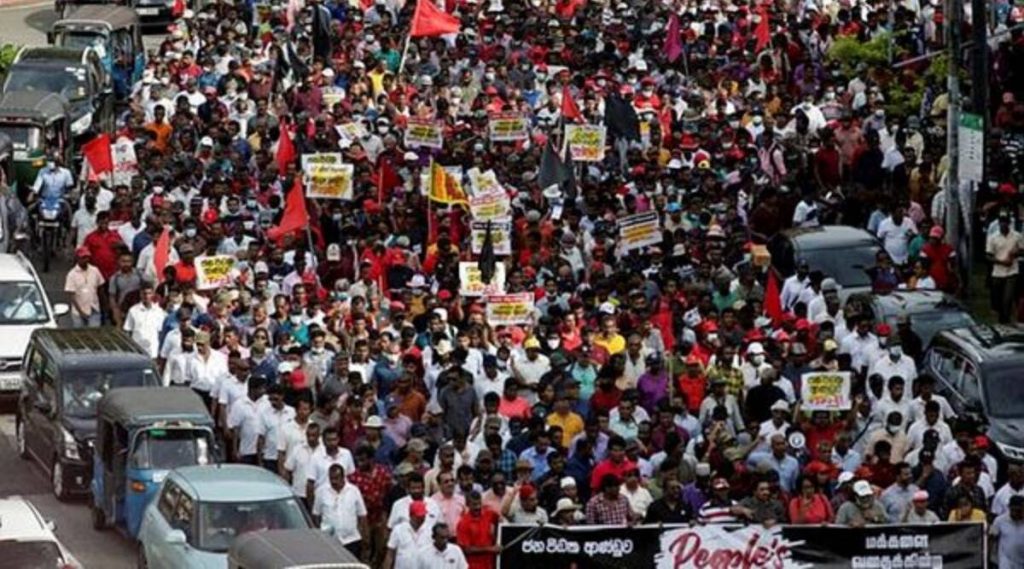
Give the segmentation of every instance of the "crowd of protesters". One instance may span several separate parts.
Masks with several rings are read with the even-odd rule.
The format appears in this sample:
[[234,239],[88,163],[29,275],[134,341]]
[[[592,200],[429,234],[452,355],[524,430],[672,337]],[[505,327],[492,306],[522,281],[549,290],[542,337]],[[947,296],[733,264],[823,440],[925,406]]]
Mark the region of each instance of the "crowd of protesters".
[[[89,180],[73,218],[76,264],[66,278],[76,325],[121,325],[159,361],[167,385],[189,386],[206,400],[227,441],[227,459],[275,470],[354,553],[384,567],[494,567],[497,523],[625,525],[647,523],[869,524],[988,520],[1004,566],[1024,567],[1024,469],[999,467],[979,426],[957,417],[931,377],[918,373],[923,347],[905,318],[894,327],[843,305],[837,280],[798,261],[795,274],[772,287],[765,263],[750,263],[754,246],[786,228],[840,223],[870,230],[885,245],[870,273],[875,291],[965,288],[956,248],[944,241],[946,95],[940,82],[928,82],[913,113],[894,112],[887,97],[923,77],[928,61],[894,70],[842,64],[830,56],[830,45],[847,37],[866,41],[891,31],[898,58],[909,59],[942,48],[942,2],[844,0],[657,2],[447,2],[441,7],[461,20],[456,34],[406,39],[415,4],[384,0],[346,3],[293,0],[282,6],[216,2],[184,14],[151,60],[116,133],[133,141],[139,173],[123,186]],[[1024,185],[1024,74],[1020,8],[995,1],[991,17],[992,149],[970,220],[985,240],[994,308],[1009,321],[1018,310],[1019,194]],[[434,164],[492,170],[512,201],[512,255],[503,256],[507,293],[528,292],[536,299],[530,325],[491,326],[482,299],[460,294],[459,261],[472,261],[467,207],[432,203],[422,174]],[[302,186],[301,154],[339,151],[355,171],[353,200],[306,200],[308,226],[274,235]],[[607,125],[608,150],[603,161],[568,164],[573,173],[544,188],[543,152],[573,122]],[[814,371],[852,371],[851,410],[803,412],[801,376]],[[627,251],[619,241],[617,218],[655,211],[664,234],[658,245]],[[496,144],[487,137],[488,116],[501,110],[523,113],[531,126],[528,140]],[[196,290],[196,262],[214,254],[236,258],[227,287]],[[443,149],[408,147],[402,131],[411,117],[443,123]],[[348,137],[335,126],[361,123],[363,136]],[[296,149],[282,160],[282,136]]]

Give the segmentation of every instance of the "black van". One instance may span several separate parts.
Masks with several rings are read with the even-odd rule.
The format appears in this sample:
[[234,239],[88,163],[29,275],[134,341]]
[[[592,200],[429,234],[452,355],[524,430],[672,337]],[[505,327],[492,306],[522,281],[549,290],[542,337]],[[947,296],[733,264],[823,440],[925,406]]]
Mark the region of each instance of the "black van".
[[49,471],[53,494],[62,501],[74,494],[84,494],[90,490],[93,439],[96,431],[96,417],[99,400],[112,388],[131,386],[161,386],[160,376],[149,354],[122,331],[114,328],[97,329],[38,329],[33,332],[22,363],[23,380],[16,411],[16,441],[21,458],[33,458]]

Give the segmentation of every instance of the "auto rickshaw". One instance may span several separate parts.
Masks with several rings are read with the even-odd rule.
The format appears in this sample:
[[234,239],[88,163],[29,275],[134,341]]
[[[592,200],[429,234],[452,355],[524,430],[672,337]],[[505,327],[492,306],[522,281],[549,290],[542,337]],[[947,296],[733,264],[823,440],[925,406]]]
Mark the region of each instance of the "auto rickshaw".
[[24,202],[27,192],[35,181],[38,172],[45,164],[46,155],[60,155],[66,164],[71,164],[73,147],[70,129],[70,110],[67,101],[59,94],[24,91],[12,91],[3,94],[0,100],[0,132],[10,139],[13,151],[13,174],[8,183],[17,183],[19,197]]
[[158,490],[169,470],[183,466],[212,463],[216,454],[213,420],[199,396],[188,388],[127,387],[110,390],[99,403],[93,467],[91,511],[94,528],[101,530],[115,525],[132,537],[136,537],[146,507]]
[[70,8],[65,17],[55,22],[47,35],[49,43],[56,46],[77,48],[94,47],[101,53],[104,66],[112,78],[116,100],[122,102],[127,100],[132,85],[141,79],[146,63],[146,51],[143,41],[140,20],[135,10],[126,6],[103,4],[87,4]]
[[291,529],[289,530],[274,530],[244,533],[235,539],[229,551],[228,560],[228,569],[294,569],[310,567],[321,569],[369,569],[368,565],[361,563],[339,540],[317,529]]

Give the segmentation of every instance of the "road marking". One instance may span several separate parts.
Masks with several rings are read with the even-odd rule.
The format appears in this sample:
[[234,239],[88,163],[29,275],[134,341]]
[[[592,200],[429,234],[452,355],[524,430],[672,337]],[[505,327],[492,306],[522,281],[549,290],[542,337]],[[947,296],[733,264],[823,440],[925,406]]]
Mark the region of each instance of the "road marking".
[[0,434],[12,440],[15,435],[15,418],[13,414],[5,414],[0,417]]

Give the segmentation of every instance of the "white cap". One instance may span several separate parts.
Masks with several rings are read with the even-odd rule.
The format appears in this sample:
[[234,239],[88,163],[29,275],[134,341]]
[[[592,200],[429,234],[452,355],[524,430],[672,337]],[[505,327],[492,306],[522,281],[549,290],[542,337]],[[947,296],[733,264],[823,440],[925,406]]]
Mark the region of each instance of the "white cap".
[[562,488],[573,487],[577,486],[575,479],[569,476],[565,476],[560,481],[560,487]]
[[789,411],[789,406],[784,400],[780,399],[771,405],[770,410],[773,411]]
[[855,479],[855,475],[852,472],[846,471],[839,473],[837,480],[838,484],[841,485],[852,481]]
[[213,147],[214,143],[213,139],[209,136],[205,136],[201,138],[200,142],[200,146],[208,146]]
[[446,339],[441,339],[438,343],[434,348],[434,352],[441,356],[447,355],[453,351],[452,345],[450,341]]
[[765,350],[762,344],[758,342],[754,342],[750,344],[747,350],[747,354],[764,354]]
[[860,497],[865,497],[873,495],[873,490],[869,482],[865,480],[858,480],[853,486],[853,490],[856,495]]
[[615,314],[616,308],[614,304],[610,302],[603,302],[599,307],[599,312],[606,314]]

